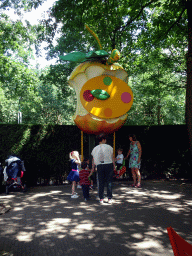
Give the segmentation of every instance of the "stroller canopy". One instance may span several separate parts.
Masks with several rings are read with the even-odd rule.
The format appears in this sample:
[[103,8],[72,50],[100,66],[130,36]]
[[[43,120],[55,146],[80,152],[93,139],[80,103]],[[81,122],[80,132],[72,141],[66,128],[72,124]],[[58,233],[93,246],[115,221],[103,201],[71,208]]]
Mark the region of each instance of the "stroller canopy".
[[14,179],[21,176],[21,172],[23,168],[22,167],[22,162],[20,158],[16,156],[11,156],[13,155],[9,156],[5,161],[6,165],[4,172],[6,172],[8,178],[12,178]]

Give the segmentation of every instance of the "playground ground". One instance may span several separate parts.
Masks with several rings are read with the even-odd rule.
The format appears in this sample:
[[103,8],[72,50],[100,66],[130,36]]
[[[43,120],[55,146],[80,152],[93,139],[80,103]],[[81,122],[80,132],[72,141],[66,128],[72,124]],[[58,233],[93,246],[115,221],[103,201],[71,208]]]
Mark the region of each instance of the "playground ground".
[[6,206],[8,210],[10,205],[10,210],[4,213],[0,214],[0,255],[13,256],[75,256],[89,255],[110,256],[143,256],[154,255],[169,256],[173,255],[172,250],[166,228],[172,226],[178,234],[192,244],[192,184],[181,181],[144,181],[142,188],[134,188],[130,187],[131,182],[120,181],[114,183],[113,194],[114,202],[111,206],[107,202],[101,206],[96,199],[97,194],[97,190],[91,191],[91,198],[89,202],[84,202],[81,189],[77,190],[79,195],[79,199],[70,199],[71,189],[70,185],[37,187],[31,188],[25,193],[17,192],[12,192],[8,195],[4,194],[0,194],[0,203]]

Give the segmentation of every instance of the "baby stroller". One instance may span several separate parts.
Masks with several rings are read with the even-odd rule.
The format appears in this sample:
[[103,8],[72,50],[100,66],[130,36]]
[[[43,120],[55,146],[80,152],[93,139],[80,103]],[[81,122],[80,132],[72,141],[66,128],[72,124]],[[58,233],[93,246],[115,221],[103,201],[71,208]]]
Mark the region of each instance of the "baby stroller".
[[25,170],[24,163],[19,157],[12,155],[10,155],[5,161],[6,165],[4,169],[4,179],[6,183],[6,194],[8,194],[10,190],[17,191],[21,191],[25,192],[26,191],[26,187],[25,183],[23,186],[21,179],[23,177]]
[[122,164],[119,170],[119,175],[115,169],[114,171],[114,176],[117,180],[118,179],[126,172],[125,159],[124,159]]

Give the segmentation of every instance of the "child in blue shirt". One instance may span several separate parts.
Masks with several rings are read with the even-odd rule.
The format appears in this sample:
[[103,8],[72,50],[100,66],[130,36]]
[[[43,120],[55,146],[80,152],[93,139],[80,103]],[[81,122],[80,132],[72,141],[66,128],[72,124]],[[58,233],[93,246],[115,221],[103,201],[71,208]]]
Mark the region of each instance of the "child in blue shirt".
[[72,194],[71,198],[78,198],[78,196],[75,192],[76,183],[80,181],[79,174],[79,167],[81,163],[79,155],[79,152],[77,151],[73,151],[69,153],[69,157],[71,162],[71,169],[72,169],[69,174],[67,178],[67,180],[71,181],[72,183]]

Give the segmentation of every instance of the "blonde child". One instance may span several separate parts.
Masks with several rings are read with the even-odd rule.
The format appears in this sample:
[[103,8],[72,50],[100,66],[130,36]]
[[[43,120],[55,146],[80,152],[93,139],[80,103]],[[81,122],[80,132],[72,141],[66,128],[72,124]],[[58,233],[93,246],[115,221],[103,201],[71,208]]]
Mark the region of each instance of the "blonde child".
[[71,181],[72,183],[72,193],[71,198],[77,198],[79,197],[75,192],[76,183],[80,181],[79,174],[79,167],[81,163],[78,151],[73,151],[69,153],[69,157],[71,162],[71,169],[72,169],[69,174],[67,178],[67,180]]

